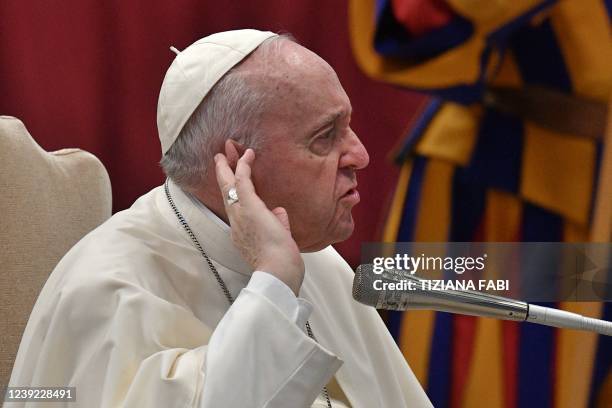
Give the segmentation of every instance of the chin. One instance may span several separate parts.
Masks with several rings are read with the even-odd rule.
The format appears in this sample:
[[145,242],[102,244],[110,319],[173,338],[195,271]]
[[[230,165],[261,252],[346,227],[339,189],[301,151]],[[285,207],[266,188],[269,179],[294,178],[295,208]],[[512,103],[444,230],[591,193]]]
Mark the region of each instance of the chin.
[[350,238],[352,236],[354,229],[354,224],[349,230],[348,228],[344,235],[334,242],[335,243],[341,242],[346,240]]
[[346,240],[350,238],[354,231],[355,226],[352,217],[350,217],[350,220],[342,223],[338,225],[337,229],[334,234],[335,240],[334,238],[330,244],[338,243]]

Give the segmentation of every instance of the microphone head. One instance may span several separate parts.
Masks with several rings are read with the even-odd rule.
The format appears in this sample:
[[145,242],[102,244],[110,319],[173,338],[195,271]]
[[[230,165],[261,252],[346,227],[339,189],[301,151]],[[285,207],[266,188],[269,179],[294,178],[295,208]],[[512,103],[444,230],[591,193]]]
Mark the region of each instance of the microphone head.
[[361,303],[370,306],[377,306],[379,298],[381,294],[380,291],[375,290],[373,286],[374,276],[372,264],[362,264],[357,267],[354,278],[352,290],[353,298]]
[[[380,309],[395,310],[406,310],[410,308],[419,308],[420,304],[422,290],[418,286],[420,279],[411,275],[409,272],[405,272],[394,270],[385,270],[381,273],[375,273],[373,264],[362,264],[357,267],[353,284],[353,298],[363,304]],[[411,281],[414,287],[412,290],[407,290],[405,286],[400,286]],[[388,289],[385,285],[391,284],[394,289]]]

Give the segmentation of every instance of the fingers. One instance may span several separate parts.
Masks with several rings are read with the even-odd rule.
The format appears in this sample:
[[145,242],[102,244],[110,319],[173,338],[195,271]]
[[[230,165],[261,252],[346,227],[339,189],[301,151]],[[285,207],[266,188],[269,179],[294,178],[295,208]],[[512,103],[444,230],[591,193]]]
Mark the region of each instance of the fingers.
[[231,187],[235,187],[240,201],[246,204],[260,204],[256,195],[254,186],[251,179],[251,166],[255,158],[255,152],[251,149],[247,149],[237,163],[235,174],[231,169],[229,160],[224,154],[217,154],[214,158],[216,166],[216,173],[217,181],[226,205],[226,212],[229,207],[226,199],[228,191]]
[[290,226],[288,214],[286,210],[282,207],[277,207],[272,210],[272,212],[281,223],[286,230],[290,232]]
[[239,198],[249,201],[255,197],[255,189],[251,179],[251,167],[255,159],[255,152],[251,149],[247,149],[243,155],[238,161],[235,174],[235,184]]
[[223,197],[226,197],[228,190],[235,185],[236,182],[234,174],[230,167],[226,157],[222,154],[218,154],[214,156],[217,181]]

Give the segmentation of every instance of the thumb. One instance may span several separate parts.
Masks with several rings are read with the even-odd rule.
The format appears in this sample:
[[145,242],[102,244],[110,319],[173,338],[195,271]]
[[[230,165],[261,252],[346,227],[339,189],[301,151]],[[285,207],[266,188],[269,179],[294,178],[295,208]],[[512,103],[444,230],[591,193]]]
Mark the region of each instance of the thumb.
[[272,210],[272,212],[281,223],[286,230],[290,232],[290,226],[288,214],[286,210],[282,207],[277,207]]

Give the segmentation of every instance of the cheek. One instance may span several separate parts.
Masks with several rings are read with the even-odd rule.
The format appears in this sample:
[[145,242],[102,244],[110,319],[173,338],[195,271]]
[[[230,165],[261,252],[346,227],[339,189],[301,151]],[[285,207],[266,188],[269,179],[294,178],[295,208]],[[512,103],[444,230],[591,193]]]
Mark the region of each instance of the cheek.
[[[283,160],[276,160],[274,166],[268,165],[273,161],[267,161],[261,156],[262,162],[256,163],[253,169],[253,177],[258,193],[268,206],[283,206],[289,211],[294,213],[295,218],[305,216],[310,218],[314,217],[322,221],[325,217],[329,217],[330,212],[334,211],[336,192],[337,163],[333,164],[333,158],[327,157],[323,158],[309,153],[300,153],[293,152],[284,155]],[[296,160],[295,156],[299,156]]]
[[316,217],[320,220],[333,210],[334,202],[333,186],[311,178],[305,178],[297,175],[288,186],[286,192],[292,207],[300,213],[312,217]]
[[323,210],[335,204],[336,190],[336,171],[319,166],[304,172],[295,171],[295,179],[291,188],[298,196],[301,192],[303,201],[309,202]]

